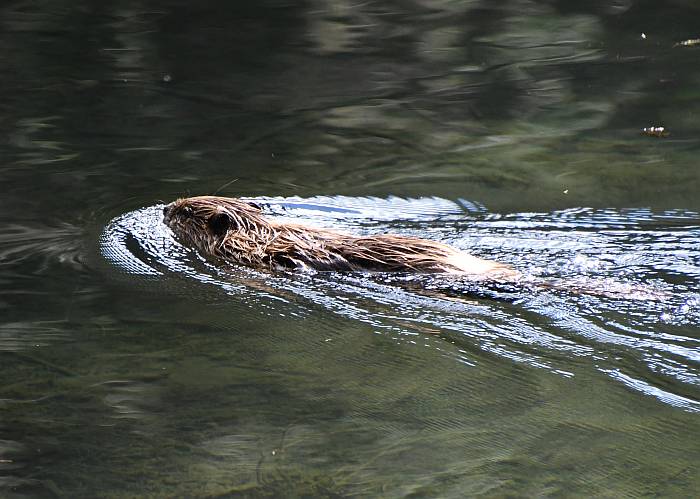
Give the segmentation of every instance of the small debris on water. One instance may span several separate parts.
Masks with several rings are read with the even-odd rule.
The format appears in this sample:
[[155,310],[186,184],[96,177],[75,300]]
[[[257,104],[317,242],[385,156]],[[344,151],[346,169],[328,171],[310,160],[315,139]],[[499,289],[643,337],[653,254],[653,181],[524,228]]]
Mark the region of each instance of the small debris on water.
[[655,137],[659,138],[666,137],[670,135],[668,131],[662,126],[653,126],[651,127],[646,127],[642,129],[641,133],[646,136]]
[[689,39],[679,42],[674,45],[674,47],[680,46],[691,47],[700,45],[700,38],[696,39]]
[[646,39],[646,35],[645,33],[641,33],[641,37],[642,39]]
[[570,189],[566,189],[562,192],[565,194],[568,194],[569,190]]

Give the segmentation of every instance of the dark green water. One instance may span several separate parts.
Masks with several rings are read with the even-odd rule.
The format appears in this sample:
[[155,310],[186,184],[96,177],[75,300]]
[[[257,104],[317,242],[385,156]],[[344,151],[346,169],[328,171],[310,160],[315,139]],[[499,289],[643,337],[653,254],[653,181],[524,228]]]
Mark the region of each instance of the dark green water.
[[[675,44],[700,37],[700,8],[695,1],[465,1],[361,2],[314,0],[305,2],[143,1],[9,1],[0,10],[0,497],[696,497],[700,489],[700,144],[700,47]],[[158,205],[183,195],[218,191],[225,195],[255,197],[274,215],[359,233],[395,232],[441,240],[479,255],[509,262],[527,275],[606,290],[603,297],[564,291],[481,289],[434,278],[325,274],[273,275],[241,269],[218,270],[177,245],[160,221]],[[642,127],[664,126],[670,134],[662,138],[643,136]]]

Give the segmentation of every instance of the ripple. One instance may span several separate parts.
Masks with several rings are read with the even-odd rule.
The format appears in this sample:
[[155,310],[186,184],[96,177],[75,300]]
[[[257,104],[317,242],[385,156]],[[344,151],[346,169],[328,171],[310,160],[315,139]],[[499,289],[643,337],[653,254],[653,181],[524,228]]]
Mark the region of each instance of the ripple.
[[617,369],[613,369],[607,370],[603,369],[602,372],[604,372],[614,379],[622,383],[629,388],[654,397],[665,403],[684,409],[691,412],[700,412],[700,401],[695,400],[672,393],[655,386],[650,385],[642,380],[634,378],[623,373]]
[[[178,243],[162,221],[162,205],[144,208],[118,217],[107,226],[101,238],[102,255],[124,272],[156,279],[183,277],[222,291],[269,314],[304,316],[318,306],[353,321],[370,325],[374,331],[404,345],[418,345],[418,339],[427,336],[441,341],[421,342],[435,349],[446,341],[458,349],[452,354],[457,362],[469,366],[481,362],[469,352],[481,351],[508,361],[546,370],[557,376],[576,378],[577,367],[582,362],[640,393],[694,413],[698,403],[686,394],[700,385],[700,336],[698,332],[698,295],[688,291],[698,286],[700,253],[700,219],[696,213],[677,211],[656,214],[650,210],[574,209],[549,213],[491,214],[478,205],[435,198],[410,199],[337,197],[251,198],[274,217],[361,232],[391,232],[437,239],[480,255],[508,261],[528,275],[522,282],[506,285],[473,282],[457,277],[391,274],[345,273],[266,273],[244,268],[218,268]],[[622,373],[629,362],[646,375],[644,382]]]
[[45,346],[51,344],[57,340],[61,340],[65,341],[71,338],[68,329],[68,324],[64,321],[23,321],[21,322],[12,322],[0,324],[0,351],[19,351],[29,349],[33,347]]
[[14,266],[36,256],[41,256],[43,261],[38,270],[44,270],[52,260],[75,267],[83,267],[80,258],[80,238],[82,231],[76,226],[66,223],[62,223],[55,226],[30,226],[18,224],[10,224],[0,228],[0,265]]

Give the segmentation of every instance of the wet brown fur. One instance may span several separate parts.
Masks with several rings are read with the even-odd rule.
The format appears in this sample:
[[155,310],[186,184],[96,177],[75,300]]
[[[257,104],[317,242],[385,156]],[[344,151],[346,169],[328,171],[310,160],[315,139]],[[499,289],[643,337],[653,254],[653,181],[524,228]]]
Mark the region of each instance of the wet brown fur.
[[428,273],[439,272],[470,274],[492,278],[513,277],[517,273],[506,265],[476,258],[442,243],[419,238],[394,235],[359,236],[296,224],[276,222],[264,216],[259,207],[239,199],[211,196],[178,199],[164,208],[164,221],[184,244],[196,248],[203,256],[246,266],[276,270],[283,269],[308,268],[319,270],[352,271],[402,271]]

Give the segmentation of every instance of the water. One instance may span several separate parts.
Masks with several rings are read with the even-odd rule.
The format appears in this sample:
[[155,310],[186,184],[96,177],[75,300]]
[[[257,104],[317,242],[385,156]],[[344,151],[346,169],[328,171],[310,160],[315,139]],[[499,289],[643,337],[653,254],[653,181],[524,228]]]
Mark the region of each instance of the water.
[[[674,45],[698,37],[694,2],[504,2],[358,3],[316,0],[299,5],[269,0],[244,8],[222,3],[115,1],[108,6],[54,0],[38,11],[31,1],[10,1],[0,7],[1,68],[0,229],[0,495],[4,497],[407,497],[522,496],[691,497],[697,495],[700,421],[700,218],[698,154],[698,47]],[[444,277],[346,274],[279,274],[219,268],[178,245],[160,219],[159,205],[180,196],[216,192],[256,199],[273,216],[358,233],[390,232],[428,237],[511,264],[538,282],[556,282],[558,288],[479,286]],[[642,127],[665,126],[671,135],[661,138],[642,136]]]

